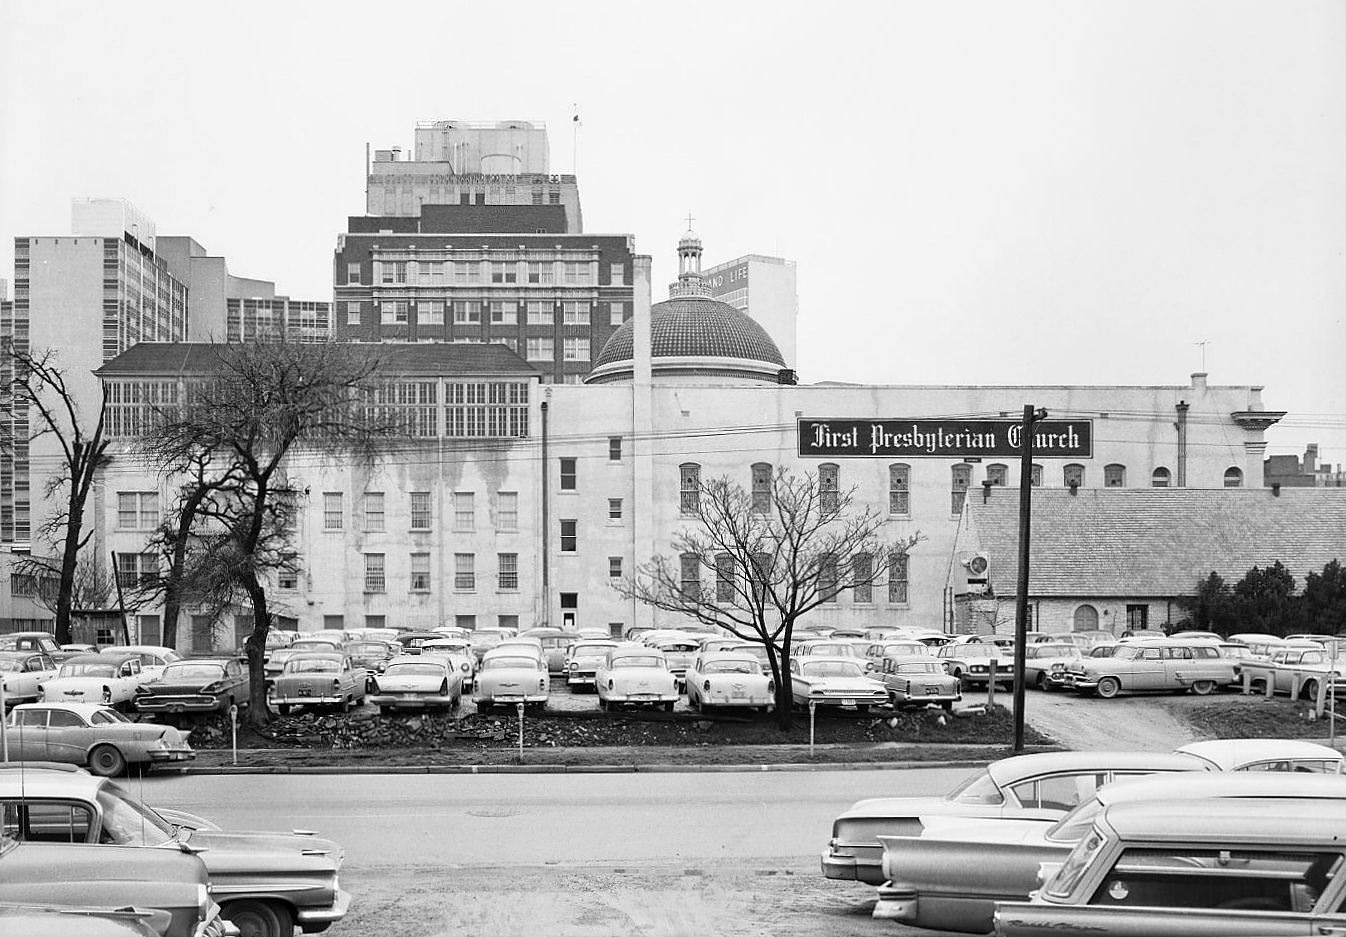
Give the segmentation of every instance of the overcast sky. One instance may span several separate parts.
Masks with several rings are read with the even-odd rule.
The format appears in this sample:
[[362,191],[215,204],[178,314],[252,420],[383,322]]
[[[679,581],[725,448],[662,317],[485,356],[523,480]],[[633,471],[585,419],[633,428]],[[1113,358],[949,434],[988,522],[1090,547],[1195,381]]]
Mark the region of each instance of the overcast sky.
[[232,273],[275,280],[280,291],[299,298],[331,299],[331,257],[346,215],[363,213],[365,145],[410,147],[417,120],[541,119],[550,127],[553,171],[572,170],[572,106],[579,106],[578,169],[586,230],[630,233],[655,262],[656,300],[676,273],[674,249],[690,210],[710,264],[752,251],[798,261],[800,378],[885,383],[1184,384],[1205,358],[1211,384],[1265,384],[1264,405],[1291,413],[1269,436],[1273,453],[1297,453],[1316,440],[1326,461],[1346,463],[1346,2],[1122,2],[612,3],[185,3],[4,0],[0,5],[0,276],[11,278],[13,236],[67,234],[72,196],[125,196],[156,220],[159,234],[188,234],[228,260]]

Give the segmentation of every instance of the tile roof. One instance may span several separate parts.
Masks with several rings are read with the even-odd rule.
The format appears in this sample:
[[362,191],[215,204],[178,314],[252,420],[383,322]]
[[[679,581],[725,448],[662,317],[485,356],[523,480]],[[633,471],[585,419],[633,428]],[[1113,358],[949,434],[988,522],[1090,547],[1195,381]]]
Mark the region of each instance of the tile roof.
[[[1280,560],[1295,577],[1301,589],[1307,572],[1318,572],[1332,559],[1346,560],[1346,488],[1282,488],[1278,497],[1268,488],[1212,489],[1080,489],[1074,497],[1065,489],[1033,489],[1029,594],[1036,596],[1168,596],[1190,593],[1198,581],[1215,571],[1232,584],[1254,566],[1266,567]],[[984,503],[981,491],[969,491],[966,510],[990,563],[991,583],[999,596],[1015,594],[1018,565],[1018,489],[997,488]]]
[[[380,357],[383,362],[382,370],[400,374],[453,375],[509,375],[532,376],[539,372],[503,344],[389,343],[349,343],[353,347]],[[102,366],[95,373],[108,376],[143,374],[191,374],[208,373],[216,368],[219,353],[235,346],[212,343],[156,343],[144,342],[133,346]]]
[[[785,367],[783,358],[775,342],[757,320],[712,297],[687,296],[674,298],[651,306],[650,314],[652,357],[697,357],[736,358],[770,363]],[[628,319],[605,343],[594,363],[595,369],[606,364],[632,360],[634,320]]]

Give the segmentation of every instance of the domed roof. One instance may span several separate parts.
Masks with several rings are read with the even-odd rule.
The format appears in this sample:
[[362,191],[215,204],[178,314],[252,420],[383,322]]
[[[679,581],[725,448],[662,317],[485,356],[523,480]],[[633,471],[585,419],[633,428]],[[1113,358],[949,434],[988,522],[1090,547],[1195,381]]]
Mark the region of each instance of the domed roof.
[[[707,296],[678,296],[652,306],[650,311],[652,358],[686,358],[739,359],[772,364],[782,369],[786,367],[782,354],[766,330],[749,316],[724,303]],[[628,319],[606,342],[594,362],[595,369],[633,359],[633,320]]]

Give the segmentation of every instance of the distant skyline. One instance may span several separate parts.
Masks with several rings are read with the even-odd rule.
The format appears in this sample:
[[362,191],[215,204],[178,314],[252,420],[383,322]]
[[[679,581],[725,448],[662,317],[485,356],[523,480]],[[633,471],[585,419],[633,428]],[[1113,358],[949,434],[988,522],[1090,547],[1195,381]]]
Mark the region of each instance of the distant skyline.
[[1323,462],[1346,460],[1346,64],[1346,5],[1338,2],[936,2],[842,5],[779,3],[653,7],[608,3],[435,4],[407,3],[375,13],[366,5],[239,2],[223,8],[150,1],[130,8],[59,0],[7,0],[0,14],[0,277],[12,280],[14,236],[69,234],[72,197],[125,197],[153,218],[161,235],[190,234],[242,276],[270,279],[296,299],[331,299],[333,250],[348,215],[363,214],[365,148],[410,147],[417,120],[545,120],[554,172],[577,171],[587,231],[635,234],[637,251],[653,256],[656,302],[676,274],[675,247],[690,211],[710,264],[752,252],[798,262],[800,378],[890,384],[1185,384],[1204,362],[1211,384],[1265,384],[1264,406],[1290,415],[1268,433],[1269,454],[1298,454],[1317,441]]

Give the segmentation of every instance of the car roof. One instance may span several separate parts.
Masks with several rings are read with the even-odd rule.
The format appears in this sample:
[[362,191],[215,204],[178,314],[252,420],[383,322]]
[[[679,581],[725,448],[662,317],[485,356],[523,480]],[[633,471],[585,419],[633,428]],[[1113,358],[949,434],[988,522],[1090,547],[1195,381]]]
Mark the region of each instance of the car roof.
[[328,652],[313,650],[305,650],[301,650],[293,654],[287,659],[287,663],[298,660],[324,659],[335,660],[341,660],[346,657],[345,653],[341,651],[332,651]]
[[724,660],[733,661],[750,662],[756,667],[759,663],[758,659],[753,655],[747,653],[730,650],[722,650],[718,651],[704,653],[700,656],[703,663],[707,662]]
[[1235,766],[1270,760],[1307,759],[1311,760],[1326,759],[1342,760],[1341,752],[1318,743],[1301,740],[1273,739],[1255,739],[1220,739],[1190,743],[1177,748],[1176,752],[1204,760],[1224,770],[1230,770]]
[[1069,751],[1033,753],[1008,757],[988,764],[988,771],[997,785],[1003,787],[1032,776],[1083,770],[1128,770],[1132,769],[1157,771],[1190,769],[1190,757],[1177,754],[1133,751]]
[[399,655],[390,659],[385,666],[389,667],[401,663],[407,663],[428,664],[442,667],[448,669],[453,667],[453,663],[433,655]]
[[890,660],[898,664],[907,663],[919,663],[928,664],[939,666],[938,660],[933,655],[925,654],[897,655],[895,654],[885,655],[885,660]]
[[62,664],[91,663],[110,663],[117,664],[132,659],[138,660],[138,654],[133,652],[117,651],[110,649],[100,653],[79,654],[66,659]]
[[1217,772],[1198,769],[1188,771],[1172,772],[1122,779],[1105,785],[1097,790],[1099,800],[1105,805],[1142,800],[1217,797],[1266,797],[1327,798],[1346,799],[1346,776],[1298,772]]
[[[84,771],[68,771],[58,765],[46,766],[41,764],[23,763],[23,770],[0,770],[0,795],[7,797],[28,796],[49,798],[78,797],[93,801],[99,788],[108,783],[105,779],[94,776]],[[34,780],[40,780],[40,788],[33,784]]]
[[41,702],[18,704],[11,707],[11,711],[21,709],[55,709],[89,714],[97,710],[112,709],[110,705],[98,702],[39,701]]
[[176,649],[164,646],[142,645],[128,645],[117,647],[109,647],[102,653],[107,653],[117,651],[121,651],[129,653],[177,653]]
[[1176,840],[1192,846],[1206,841],[1271,844],[1283,849],[1302,843],[1321,842],[1342,849],[1339,831],[1346,818],[1346,801],[1331,799],[1263,798],[1254,811],[1238,799],[1172,800],[1119,803],[1104,810],[1105,820],[1125,839]]
[[856,657],[836,655],[810,655],[800,658],[802,666],[808,664],[831,662],[840,662],[850,664],[858,667],[863,665],[862,659]]

